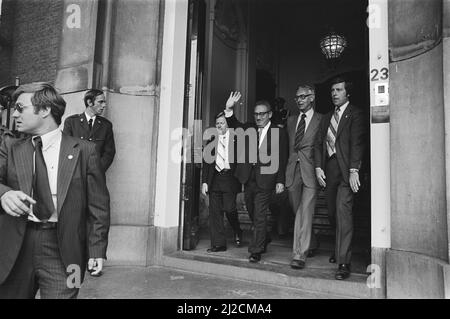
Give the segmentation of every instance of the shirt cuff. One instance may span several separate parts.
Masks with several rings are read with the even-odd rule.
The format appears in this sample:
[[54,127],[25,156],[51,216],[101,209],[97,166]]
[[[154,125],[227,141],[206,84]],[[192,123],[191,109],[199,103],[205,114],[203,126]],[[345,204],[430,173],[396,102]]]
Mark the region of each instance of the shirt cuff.
[[228,110],[224,110],[225,116],[227,118],[231,117],[233,114],[234,113],[233,110],[229,111]]

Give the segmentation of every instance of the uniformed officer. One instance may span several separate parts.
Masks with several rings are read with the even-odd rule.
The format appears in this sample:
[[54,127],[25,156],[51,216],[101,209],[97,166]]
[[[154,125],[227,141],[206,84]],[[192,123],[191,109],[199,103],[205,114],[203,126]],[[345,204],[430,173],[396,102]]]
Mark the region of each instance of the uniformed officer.
[[65,121],[64,126],[64,133],[76,137],[94,142],[96,144],[96,148],[100,156],[101,165],[105,172],[110,166],[114,158],[116,152],[112,126],[112,122],[101,116],[107,105],[104,93],[100,90],[92,89],[87,91],[84,97],[84,101],[86,108],[85,112],[68,117]]

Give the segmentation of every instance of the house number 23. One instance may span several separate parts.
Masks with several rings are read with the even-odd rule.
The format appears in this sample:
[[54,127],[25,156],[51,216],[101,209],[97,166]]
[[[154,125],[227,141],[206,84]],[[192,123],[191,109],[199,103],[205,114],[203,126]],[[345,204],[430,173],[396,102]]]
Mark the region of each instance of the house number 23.
[[389,77],[389,72],[388,68],[383,68],[379,70],[377,69],[372,69],[371,72],[371,81],[387,80]]

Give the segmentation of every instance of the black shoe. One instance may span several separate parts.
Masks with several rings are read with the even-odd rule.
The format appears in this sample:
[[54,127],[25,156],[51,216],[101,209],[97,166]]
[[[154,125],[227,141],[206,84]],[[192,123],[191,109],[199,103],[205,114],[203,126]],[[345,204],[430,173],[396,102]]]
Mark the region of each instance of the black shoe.
[[242,245],[242,231],[238,232],[240,233],[235,233],[234,238],[235,245],[238,247],[241,247]]
[[226,246],[212,246],[211,248],[207,249],[207,251],[208,253],[213,252],[220,252],[228,250]]
[[338,269],[335,275],[335,279],[339,280],[343,280],[349,277],[351,272],[350,269],[350,264],[340,264]]
[[296,269],[303,269],[305,266],[305,262],[306,261],[300,260],[293,259],[291,263],[290,264],[291,268]]
[[336,259],[334,253],[329,259],[329,263],[336,263]]
[[310,258],[315,256],[317,251],[317,249],[310,249],[308,252],[307,257]]
[[249,257],[249,262],[256,263],[260,261],[261,259],[261,254],[259,253],[252,253]]

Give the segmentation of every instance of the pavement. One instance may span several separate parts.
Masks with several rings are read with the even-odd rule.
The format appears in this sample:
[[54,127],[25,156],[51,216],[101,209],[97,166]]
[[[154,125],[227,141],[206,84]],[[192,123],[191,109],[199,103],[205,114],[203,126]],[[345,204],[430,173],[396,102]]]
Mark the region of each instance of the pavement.
[[112,266],[105,267],[102,277],[95,277],[87,276],[80,290],[79,299],[318,299],[341,298],[336,296],[305,291],[298,289],[228,278],[222,278],[215,276],[177,270],[158,266],[144,267],[127,267]]

